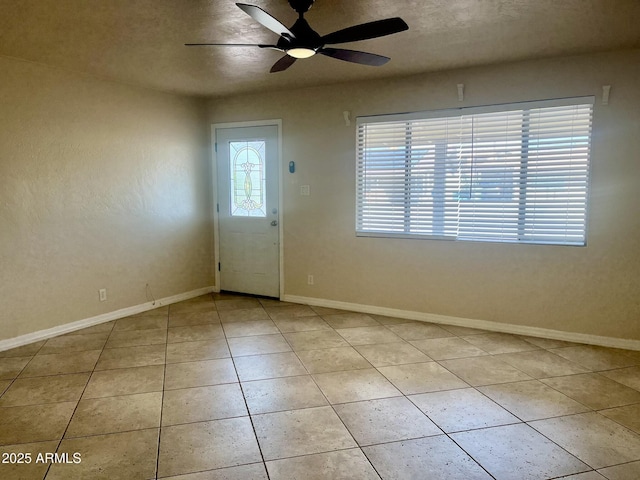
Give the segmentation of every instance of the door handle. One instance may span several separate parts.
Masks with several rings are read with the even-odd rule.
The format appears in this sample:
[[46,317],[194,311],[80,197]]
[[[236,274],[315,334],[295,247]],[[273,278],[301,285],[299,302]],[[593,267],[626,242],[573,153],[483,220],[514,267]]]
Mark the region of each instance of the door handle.
[[277,220],[273,220],[272,222],[271,220],[271,226],[277,226],[278,224]]

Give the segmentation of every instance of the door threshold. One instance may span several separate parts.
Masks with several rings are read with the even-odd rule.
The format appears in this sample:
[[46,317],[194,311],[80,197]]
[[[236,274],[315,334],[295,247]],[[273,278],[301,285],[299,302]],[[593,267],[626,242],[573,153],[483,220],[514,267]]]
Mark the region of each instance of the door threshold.
[[252,294],[241,292],[237,292],[225,290],[221,290],[217,295],[232,295],[236,297],[240,297],[249,298],[259,299],[280,300],[280,297],[273,297],[269,296]]

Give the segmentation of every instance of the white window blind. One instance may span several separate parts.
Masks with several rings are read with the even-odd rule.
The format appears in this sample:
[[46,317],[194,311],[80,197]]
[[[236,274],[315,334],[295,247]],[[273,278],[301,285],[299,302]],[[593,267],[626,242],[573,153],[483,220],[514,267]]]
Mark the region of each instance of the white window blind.
[[383,236],[421,236],[460,240],[584,245],[586,241],[586,219],[593,98],[589,97],[389,116],[358,118],[356,231],[358,235]]

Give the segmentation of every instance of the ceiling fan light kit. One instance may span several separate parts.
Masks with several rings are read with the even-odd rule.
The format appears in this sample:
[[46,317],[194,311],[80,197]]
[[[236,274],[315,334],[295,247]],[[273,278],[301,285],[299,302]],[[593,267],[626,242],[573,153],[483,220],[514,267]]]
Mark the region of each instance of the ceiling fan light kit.
[[275,45],[253,44],[218,44],[200,43],[184,44],[188,46],[211,46],[254,47],[278,50],[286,54],[271,67],[271,73],[283,71],[289,68],[296,60],[308,58],[320,54],[348,62],[372,66],[381,66],[387,63],[391,58],[375,54],[353,50],[326,47],[326,45],[333,45],[377,38],[401,32],[407,30],[408,26],[401,18],[397,17],[360,24],[350,27],[322,36],[313,30],[303,15],[313,6],[314,0],[287,0],[291,7],[298,13],[299,17],[292,27],[288,28],[275,18],[258,6],[240,3],[235,4],[256,21],[275,33],[280,37]]
[[316,52],[314,49],[306,48],[293,48],[286,50],[286,53],[292,57],[293,57],[297,59],[301,59],[308,58],[316,54]]

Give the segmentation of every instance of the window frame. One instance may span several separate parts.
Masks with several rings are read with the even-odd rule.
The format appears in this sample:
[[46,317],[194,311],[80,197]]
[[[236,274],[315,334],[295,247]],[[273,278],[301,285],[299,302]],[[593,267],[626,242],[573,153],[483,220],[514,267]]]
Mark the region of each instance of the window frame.
[[[358,116],[356,120],[356,195],[355,232],[357,237],[436,240],[471,242],[561,246],[587,246],[592,160],[593,125],[595,96],[574,97],[509,103],[404,113]],[[518,234],[516,240],[501,238],[461,238],[457,236],[406,232],[406,219],[404,232],[368,230],[360,229],[360,216],[364,206],[362,181],[364,177],[359,171],[365,160],[361,158],[361,126],[378,123],[408,123],[414,121],[434,119],[453,118],[491,113],[506,113],[521,110],[528,120],[523,122],[520,135],[521,147],[520,177],[523,178],[522,168],[528,168],[529,154],[529,116],[531,110],[551,107],[590,106],[585,172],[586,180],[584,199],[584,219],[582,225],[582,242],[562,241],[554,239],[548,241],[534,240],[527,240],[524,234],[527,221],[526,214],[526,195],[520,194],[517,226]],[[411,156],[405,152],[405,178],[412,175]],[[529,182],[529,173],[525,170],[526,182],[520,181],[520,190],[527,189],[529,185],[534,183],[533,179]],[[406,194],[404,214],[405,218],[412,205],[410,194]],[[434,213],[437,205],[440,210],[444,210],[447,204],[446,200],[432,202]],[[433,224],[437,218],[433,212],[430,218]],[[405,151],[412,149],[412,144],[408,143]],[[442,221],[447,218],[444,212]],[[434,177],[437,170],[433,167]],[[446,144],[445,149],[448,149],[450,144]],[[525,134],[525,122],[527,126]],[[411,135],[407,133],[407,138]]]

